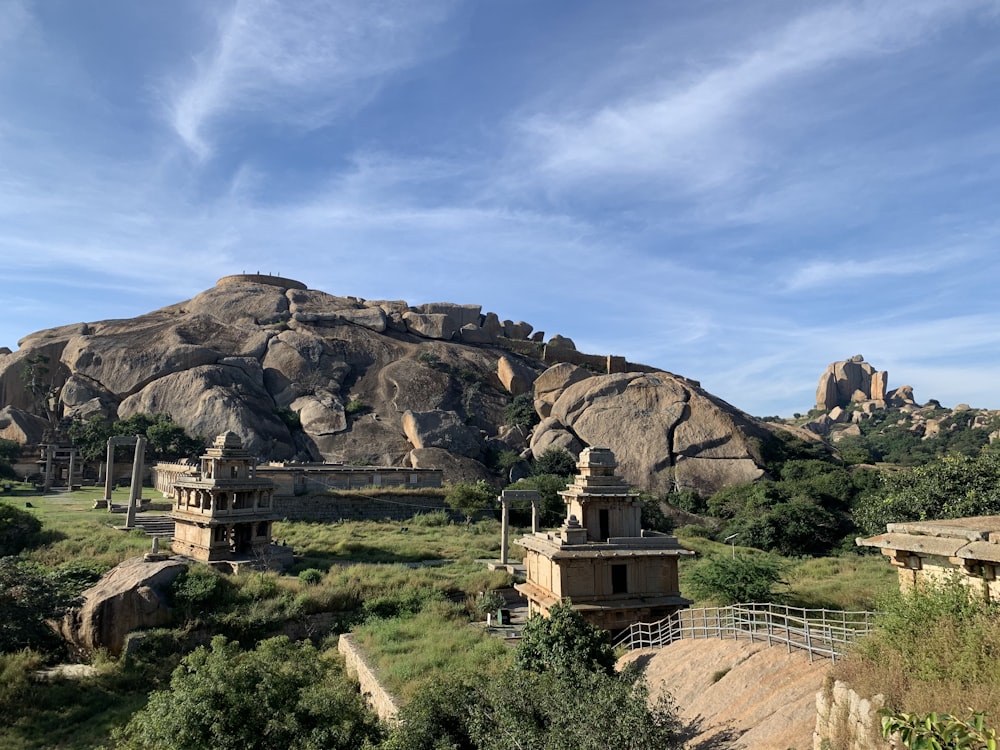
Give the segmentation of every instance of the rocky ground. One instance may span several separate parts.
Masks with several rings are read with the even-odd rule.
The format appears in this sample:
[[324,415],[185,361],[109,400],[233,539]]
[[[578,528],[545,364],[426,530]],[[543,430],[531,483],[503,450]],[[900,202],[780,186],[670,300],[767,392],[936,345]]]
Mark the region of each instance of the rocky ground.
[[709,639],[705,640],[683,640],[659,650],[638,650],[623,657],[623,663],[637,661],[642,665],[654,698],[665,690],[673,696],[684,720],[694,729],[688,745],[694,750],[806,750],[813,746],[813,733],[816,722],[816,696],[831,665],[827,659],[810,662],[806,652],[797,651],[790,654],[783,648],[745,641]]

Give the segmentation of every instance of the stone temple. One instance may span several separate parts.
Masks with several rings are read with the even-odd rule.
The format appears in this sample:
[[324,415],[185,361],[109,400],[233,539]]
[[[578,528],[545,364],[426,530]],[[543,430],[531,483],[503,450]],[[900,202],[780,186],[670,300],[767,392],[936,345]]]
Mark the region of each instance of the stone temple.
[[694,553],[681,547],[675,537],[641,529],[641,502],[637,493],[615,474],[617,464],[612,451],[606,448],[586,448],[580,455],[577,477],[561,494],[567,506],[567,520],[557,532],[538,532],[523,537],[516,542],[525,549],[526,582],[515,587],[529,602],[529,615],[538,612],[546,616],[553,605],[566,598],[592,624],[615,633],[636,622],[656,621],[688,606],[690,601],[680,596],[678,580],[678,559]]
[[256,477],[255,461],[244,448],[239,437],[230,431],[218,436],[200,459],[200,473],[180,478],[175,483],[175,499],[171,516],[176,523],[172,548],[174,553],[207,563],[230,562],[234,568],[240,562],[269,565],[276,562],[267,558],[291,551],[271,545],[272,522],[277,519],[273,509],[274,484],[270,479]]

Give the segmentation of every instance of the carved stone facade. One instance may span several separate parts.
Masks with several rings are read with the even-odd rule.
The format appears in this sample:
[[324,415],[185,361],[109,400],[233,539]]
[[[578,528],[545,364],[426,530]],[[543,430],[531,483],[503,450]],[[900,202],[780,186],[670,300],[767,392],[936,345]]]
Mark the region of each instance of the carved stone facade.
[[680,596],[677,571],[679,557],[694,553],[680,547],[675,537],[641,529],[641,504],[637,493],[615,474],[617,464],[612,451],[606,448],[587,448],[581,453],[578,465],[579,473],[561,494],[567,506],[567,520],[557,533],[538,532],[521,538],[517,543],[525,549],[526,582],[515,587],[529,601],[529,612],[547,615],[552,605],[566,598],[592,624],[610,631],[618,631],[636,622],[658,620],[691,603]]
[[172,552],[205,562],[263,558],[271,546],[271,526],[276,517],[273,511],[274,482],[256,476],[254,462],[236,434],[227,432],[216,438],[213,444],[200,459],[200,472],[179,478],[175,486],[175,499],[171,516],[175,522]]

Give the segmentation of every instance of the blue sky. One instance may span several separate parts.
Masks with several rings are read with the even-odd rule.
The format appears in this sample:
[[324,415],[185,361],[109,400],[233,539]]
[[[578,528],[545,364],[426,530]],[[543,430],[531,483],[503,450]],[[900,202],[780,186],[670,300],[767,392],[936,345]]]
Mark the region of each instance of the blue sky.
[[513,0],[389,2],[353,0],[136,3],[132,0],[0,0],[0,281],[5,312],[0,318],[0,347],[39,329],[80,321],[129,317],[192,297],[226,274],[257,271],[285,275],[330,293],[376,299],[470,303],[573,339],[582,351],[617,354],[699,380],[706,389],[752,414],[788,416],[812,407],[817,380],[828,363],[859,353],[889,374],[890,387],[911,384],[918,398],[1000,409],[1000,252],[1000,2],[969,0],[883,0],[876,2],[753,0]]

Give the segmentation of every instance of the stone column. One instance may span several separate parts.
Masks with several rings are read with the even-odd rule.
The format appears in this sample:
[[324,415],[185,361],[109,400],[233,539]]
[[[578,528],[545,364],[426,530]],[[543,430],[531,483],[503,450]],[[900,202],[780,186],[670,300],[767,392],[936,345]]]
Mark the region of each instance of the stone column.
[[134,528],[135,522],[136,508],[142,493],[142,473],[144,462],[144,450],[147,442],[145,438],[141,436],[136,436],[136,441],[130,489],[130,493],[125,526],[127,528]]
[[77,453],[76,449],[71,447],[69,451],[68,486],[68,490],[72,492],[75,466],[76,453]]
[[509,524],[509,505],[507,499],[502,492],[499,498],[501,505],[501,552],[500,563],[506,565],[508,562]]
[[103,499],[95,502],[95,506],[100,507],[107,507],[109,511],[112,509],[112,496],[114,465],[114,458],[116,442],[112,437],[107,444],[105,480],[105,491]]
[[533,497],[531,500],[531,515],[532,533],[537,533],[539,530],[540,497]]
[[54,446],[51,444],[46,444],[45,449],[45,465],[43,485],[43,494],[47,493],[52,486],[53,460]]

